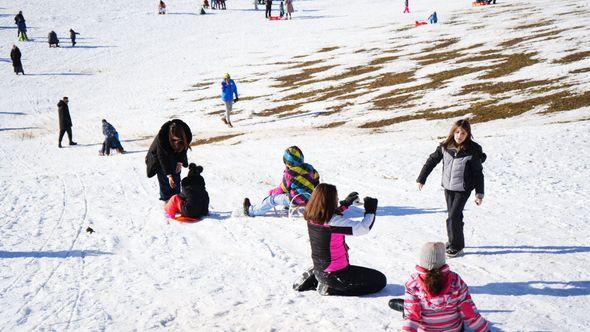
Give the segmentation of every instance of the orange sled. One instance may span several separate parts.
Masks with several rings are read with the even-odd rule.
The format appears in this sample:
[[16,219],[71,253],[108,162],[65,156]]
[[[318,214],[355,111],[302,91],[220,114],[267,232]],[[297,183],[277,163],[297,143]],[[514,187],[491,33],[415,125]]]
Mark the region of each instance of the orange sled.
[[175,217],[173,220],[175,220],[179,222],[186,223],[195,223],[200,221],[201,219],[196,218],[192,218],[180,215],[180,216]]
[[474,7],[482,6],[486,6],[488,4],[484,3],[473,2],[472,5]]
[[425,21],[415,21],[415,26],[417,27],[419,26],[429,24]]

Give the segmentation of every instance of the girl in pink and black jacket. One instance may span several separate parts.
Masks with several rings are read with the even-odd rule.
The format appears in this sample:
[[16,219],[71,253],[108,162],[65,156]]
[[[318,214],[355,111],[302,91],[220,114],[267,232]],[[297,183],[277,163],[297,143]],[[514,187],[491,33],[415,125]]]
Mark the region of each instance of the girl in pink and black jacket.
[[489,331],[489,324],[479,313],[470,295],[468,288],[459,275],[451,271],[445,263],[445,245],[441,242],[428,242],[422,248],[420,256],[420,264],[416,266],[416,273],[412,274],[409,281],[405,285],[405,299],[391,299],[389,305],[393,310],[404,311],[404,324],[402,331],[414,332],[421,331],[427,332],[436,331],[459,332],[464,330],[464,324],[476,332],[482,332]]

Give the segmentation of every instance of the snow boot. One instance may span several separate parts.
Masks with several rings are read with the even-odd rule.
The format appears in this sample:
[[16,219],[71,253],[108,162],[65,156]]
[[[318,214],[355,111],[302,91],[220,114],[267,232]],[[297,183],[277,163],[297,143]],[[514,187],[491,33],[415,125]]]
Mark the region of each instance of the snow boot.
[[450,258],[454,258],[463,256],[464,254],[463,250],[457,250],[450,247],[446,250],[446,256]]
[[245,198],[243,202],[243,211],[245,216],[250,216],[249,211],[249,209],[251,205],[249,198]]
[[299,292],[311,290],[315,290],[317,288],[318,282],[315,276],[313,271],[313,267],[311,267],[303,273],[299,279],[293,284],[293,288],[294,290]]
[[70,144],[68,145],[76,145],[79,143],[72,141],[68,143]]
[[330,289],[328,285],[324,283],[320,282],[318,282],[317,290],[320,295],[325,296],[331,295],[330,294]]
[[389,307],[394,310],[397,311],[403,312],[404,310],[404,300],[400,298],[394,298],[389,301]]

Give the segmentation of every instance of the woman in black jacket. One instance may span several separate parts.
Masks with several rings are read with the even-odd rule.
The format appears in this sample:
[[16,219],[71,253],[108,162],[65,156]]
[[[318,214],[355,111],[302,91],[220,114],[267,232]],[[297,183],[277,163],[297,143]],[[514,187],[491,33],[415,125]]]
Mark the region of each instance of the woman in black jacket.
[[15,45],[14,44],[10,54],[14,70],[17,76],[19,72],[23,74],[24,76],[24,72],[21,60],[21,56],[22,56],[19,48]]
[[145,158],[147,169],[147,176],[150,178],[157,174],[160,190],[160,200],[167,201],[174,195],[180,193],[180,177],[181,167],[188,167],[187,150],[190,149],[190,144],[192,140],[192,134],[190,129],[186,123],[179,119],[174,119],[165,123],[161,128],[158,134],[154,139]]
[[487,159],[480,145],[473,141],[469,120],[459,120],[453,126],[448,136],[429,157],[423,167],[417,180],[419,190],[422,190],[428,176],[439,162],[443,161],[442,185],[445,190],[445,197],[447,205],[448,217],[446,222],[448,239],[446,253],[448,257],[455,257],[463,255],[463,250],[465,246],[463,230],[463,209],[473,189],[477,192],[475,202],[478,206],[482,204],[484,193],[484,177],[481,164]]

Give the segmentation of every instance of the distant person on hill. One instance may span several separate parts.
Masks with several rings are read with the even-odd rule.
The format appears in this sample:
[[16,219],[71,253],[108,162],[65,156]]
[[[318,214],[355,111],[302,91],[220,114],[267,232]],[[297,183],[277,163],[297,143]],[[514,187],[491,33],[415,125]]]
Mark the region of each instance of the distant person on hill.
[[224,74],[224,79],[221,84],[221,96],[222,100],[225,104],[226,109],[225,116],[221,120],[230,127],[233,127],[230,117],[233,108],[233,104],[239,100],[238,96],[237,87],[234,81],[230,77],[229,73]]
[[165,5],[164,1],[160,0],[159,3],[158,10],[158,14],[161,15],[166,14],[166,3]]
[[48,39],[49,47],[51,48],[52,46],[57,47],[59,47],[59,40],[56,33],[53,31],[51,31],[48,35]]
[[258,10],[258,1],[260,0],[255,0],[253,1],[254,5],[254,8],[257,12]]
[[211,0],[211,9],[218,9],[219,5],[219,0]]
[[226,10],[226,5],[225,0],[219,0],[220,2],[221,8],[219,9],[223,10]]
[[436,12],[434,12],[429,16],[428,21],[431,24],[436,24],[438,20]]
[[72,29],[69,30],[71,42],[72,43],[72,47],[74,47],[76,44],[76,35],[80,34]]
[[270,18],[272,15],[272,0],[266,0],[266,5],[265,16],[266,18]]
[[409,6],[409,0],[405,0],[405,8],[403,13],[410,13]]
[[103,142],[102,147],[98,155],[104,156],[105,155],[110,156],[110,149],[112,148],[116,149],[120,154],[124,153],[124,150],[120,142],[118,133],[114,127],[104,119],[102,119],[102,131],[105,138]]
[[208,215],[209,213],[209,196],[206,190],[205,182],[201,174],[203,171],[203,167],[192,163],[189,166],[188,176],[181,180],[181,189],[180,194],[173,195],[165,206],[164,208],[166,218],[175,218],[177,213],[184,217],[199,219]]
[[258,205],[252,205],[249,198],[245,198],[243,204],[244,215],[249,216],[258,216],[263,215],[270,211],[276,206],[288,208],[292,202],[298,206],[305,206],[310,198],[312,192],[319,183],[319,174],[311,164],[304,163],[304,156],[301,150],[296,146],[291,146],[283,153],[283,160],[285,167],[283,174],[282,181],[278,187],[270,190],[267,197]]
[[21,60],[21,53],[19,48],[15,45],[13,45],[10,56],[13,64],[14,72],[15,72],[17,76],[19,72],[23,74],[24,75],[25,74],[23,68]]
[[305,272],[293,285],[295,291],[304,291],[316,289],[320,295],[359,296],[378,292],[386,286],[386,278],[384,274],[376,270],[350,264],[348,253],[349,248],[346,243],[345,236],[359,236],[369,233],[375,222],[378,200],[370,197],[364,197],[364,218],[360,221],[351,220],[343,216],[343,212],[358,198],[358,193],[353,192],[343,201],[339,203],[337,189],[333,185],[322,183],[316,187],[305,209],[304,216],[307,224],[313,267]]
[[404,323],[402,330],[410,332],[421,331],[442,331],[457,332],[464,331],[464,324],[469,327],[470,331],[481,332],[490,331],[489,324],[479,313],[470,295],[468,287],[457,273],[450,271],[449,267],[445,262],[445,245],[441,242],[428,242],[421,248],[419,263],[415,268],[416,270],[405,285],[405,299],[391,299],[388,306],[397,311],[403,311]]
[[60,129],[58,143],[58,147],[62,148],[61,142],[65,133],[69,134],[68,135],[69,145],[77,145],[77,143],[72,140],[72,133],[71,126],[72,128],[72,123],[69,111],[69,97],[63,97],[63,99],[58,102],[57,107],[58,105],[59,127]]
[[17,36],[19,41],[28,41],[27,32],[26,22],[22,13],[22,11],[18,11],[20,12],[15,16],[15,23],[17,26]]
[[294,12],[293,1],[294,0],[285,0],[286,8],[286,18],[288,19],[292,19],[292,13]]
[[279,14],[280,18],[283,18],[285,14],[284,8],[284,4],[283,1],[280,1],[279,4]]
[[482,163],[487,159],[480,145],[474,142],[469,121],[465,120],[458,120],[453,125],[447,137],[427,159],[417,179],[418,189],[422,190],[428,176],[439,162],[443,161],[442,186],[444,190],[448,213],[446,224],[448,239],[446,251],[448,257],[455,257],[462,256],[465,245],[463,226],[463,210],[472,190],[475,189],[476,195],[475,202],[478,206],[482,204],[484,196],[484,179]]
[[208,9],[210,5],[209,4],[208,0],[203,0],[202,8],[204,9]]
[[180,193],[180,176],[182,167],[188,167],[187,152],[190,148],[190,144],[192,140],[192,134],[188,125],[178,118],[165,122],[151,144],[145,159],[147,175],[150,178],[157,174],[160,191],[160,200],[167,202],[173,195]]

